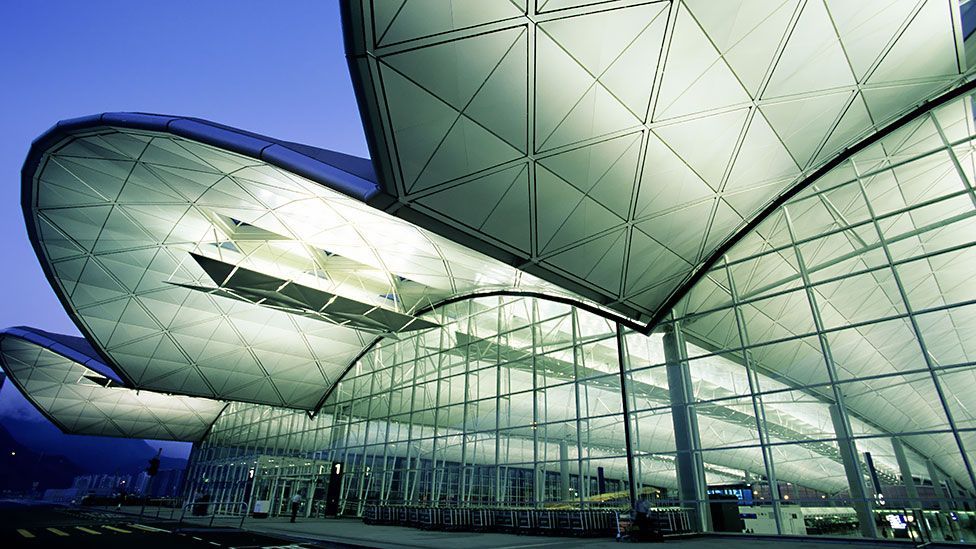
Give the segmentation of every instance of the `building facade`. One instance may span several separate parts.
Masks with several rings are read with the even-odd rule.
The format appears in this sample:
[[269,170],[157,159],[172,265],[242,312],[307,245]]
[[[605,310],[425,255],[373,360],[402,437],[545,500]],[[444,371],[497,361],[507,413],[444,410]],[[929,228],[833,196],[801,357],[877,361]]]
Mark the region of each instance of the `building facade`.
[[[454,4],[449,16],[411,1],[390,13],[382,3],[348,2],[343,7],[350,64],[374,155],[372,162],[187,118],[117,112],[63,122],[35,142],[23,173],[25,219],[44,271],[85,337],[84,343],[26,328],[10,329],[0,339],[0,358],[11,381],[65,431],[194,441],[183,494],[272,513],[286,513],[291,495],[303,495],[306,516],[366,515],[379,506],[436,509],[604,510],[647,509],[681,513],[689,530],[965,540],[976,537],[974,455],[973,265],[976,174],[973,80],[966,59],[972,26],[969,3],[927,0],[858,11],[845,2],[795,1],[736,6],[691,2]],[[79,400],[103,404],[77,412]]]

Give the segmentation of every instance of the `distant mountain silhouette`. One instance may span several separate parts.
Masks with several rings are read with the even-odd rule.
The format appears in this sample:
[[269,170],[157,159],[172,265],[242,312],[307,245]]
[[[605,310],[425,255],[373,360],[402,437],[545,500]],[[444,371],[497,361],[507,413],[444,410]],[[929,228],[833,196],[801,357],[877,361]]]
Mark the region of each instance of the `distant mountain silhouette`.
[[[37,422],[8,418],[3,418],[1,422],[18,442],[36,451],[62,454],[66,456],[87,472],[98,473],[137,473],[146,467],[147,461],[156,454],[156,449],[141,439],[133,439],[76,435],[66,435],[48,421]],[[162,457],[161,469],[185,467],[187,460]]]
[[[147,461],[157,453],[145,440],[73,435],[66,435],[48,421],[34,421],[4,417],[0,423],[0,448],[3,452],[0,461],[0,489],[24,490],[23,483],[28,489],[35,479],[42,482],[39,489],[69,487],[74,476],[92,473],[110,473],[137,474],[147,466]],[[186,467],[186,460],[162,456],[160,469],[181,469]],[[11,451],[15,451],[18,456],[11,456]],[[28,459],[16,459],[22,457],[32,456]]]
[[74,477],[87,472],[63,455],[53,452],[39,452],[18,442],[3,425],[0,425],[0,475],[0,490],[11,490],[15,492],[28,493],[34,490],[33,482],[38,482],[37,490],[42,491],[48,488],[61,488],[70,486]]

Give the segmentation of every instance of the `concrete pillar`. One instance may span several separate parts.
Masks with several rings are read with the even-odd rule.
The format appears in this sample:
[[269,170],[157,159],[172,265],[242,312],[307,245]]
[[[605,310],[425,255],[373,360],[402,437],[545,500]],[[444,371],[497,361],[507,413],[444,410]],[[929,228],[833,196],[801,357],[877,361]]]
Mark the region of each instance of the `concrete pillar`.
[[544,464],[540,463],[536,463],[534,471],[534,501],[537,507],[541,507],[545,500],[545,479],[546,473]]
[[559,499],[564,502],[571,500],[570,493],[570,481],[569,466],[568,443],[564,440],[559,441],[560,495]]
[[711,529],[711,523],[706,495],[705,479],[702,474],[703,468],[701,456],[694,451],[700,447],[689,369],[685,357],[684,342],[679,333],[669,328],[664,335],[664,347],[676,449],[676,469],[679,496],[684,505],[694,507],[697,526],[703,532]]
[[837,404],[831,404],[829,408],[833,425],[838,437],[838,443],[840,455],[847,479],[853,506],[857,515],[860,529],[862,536],[866,538],[877,538],[878,536],[873,514],[871,508],[870,499],[867,493],[857,456],[857,451],[853,440],[844,434],[849,432],[843,416]]
[[317,480],[314,476],[311,476],[307,482],[307,490],[304,499],[304,514],[305,518],[310,518],[312,513],[314,494],[315,496],[315,488]]
[[945,483],[949,500],[953,510],[961,509],[961,497],[960,499],[961,492],[957,488],[953,479],[943,476]]
[[943,510],[948,510],[948,503],[944,489],[941,483],[941,477],[934,462],[930,459],[926,459],[926,465],[930,479],[932,483],[934,491],[938,509]]
[[942,531],[943,535],[947,535],[953,540],[959,540],[959,528],[957,522],[951,519],[950,514],[955,507],[952,499],[951,486],[951,479],[945,478],[946,484],[942,485],[943,477],[934,462],[930,459],[926,459],[926,466],[934,489],[938,504],[938,508],[941,512],[936,515],[939,526]]
[[909,502],[910,507],[918,509],[922,508],[919,498],[916,486],[915,486],[910,468],[902,443],[899,438],[892,438],[892,446]]
[[971,510],[971,500],[970,493],[959,482],[953,481],[953,486],[956,496],[956,500],[959,510]]

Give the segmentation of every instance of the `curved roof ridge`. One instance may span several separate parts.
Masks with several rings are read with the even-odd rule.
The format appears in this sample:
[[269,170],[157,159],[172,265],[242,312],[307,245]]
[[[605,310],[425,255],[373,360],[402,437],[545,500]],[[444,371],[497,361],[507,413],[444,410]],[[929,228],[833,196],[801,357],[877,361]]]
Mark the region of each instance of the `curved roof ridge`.
[[307,145],[281,140],[198,118],[136,112],[107,112],[99,114],[63,120],[54,125],[33,141],[22,171],[24,177],[32,177],[43,152],[72,133],[88,129],[107,126],[165,132],[178,136],[192,139],[271,164],[324,185],[336,191],[364,202],[374,197],[379,191],[371,160]]

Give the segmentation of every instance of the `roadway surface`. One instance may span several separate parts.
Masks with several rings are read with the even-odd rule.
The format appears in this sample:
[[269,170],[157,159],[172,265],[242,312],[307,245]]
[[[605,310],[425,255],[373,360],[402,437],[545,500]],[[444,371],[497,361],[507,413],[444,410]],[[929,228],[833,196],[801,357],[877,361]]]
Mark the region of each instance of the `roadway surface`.
[[[564,547],[579,547],[585,549],[618,549],[623,546],[610,537],[581,539],[489,533],[430,531],[398,526],[367,525],[357,519],[302,519],[293,524],[287,518],[247,519],[243,530],[229,527],[208,527],[139,515],[139,507],[124,508],[129,513],[118,513],[111,509],[69,507],[35,502],[0,500],[0,548],[135,548],[142,549],[183,548],[235,548],[239,549],[278,548],[333,548],[434,549],[458,548],[469,549],[560,549]],[[674,549],[777,549],[783,547],[798,547],[804,549],[878,548],[909,549],[915,546],[906,541],[803,537],[758,537],[732,534],[668,540],[665,545]],[[931,544],[929,549],[956,547],[945,544]]]
[[347,548],[364,546],[318,541],[304,541],[293,537],[253,532],[221,527],[208,528],[180,525],[176,522],[116,513],[111,511],[62,506],[47,503],[15,500],[0,500],[0,547],[7,548],[126,548],[152,549],[175,548],[285,548]]

